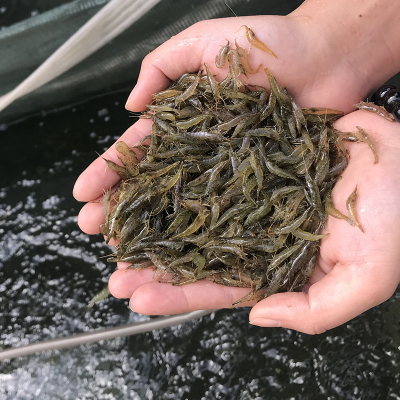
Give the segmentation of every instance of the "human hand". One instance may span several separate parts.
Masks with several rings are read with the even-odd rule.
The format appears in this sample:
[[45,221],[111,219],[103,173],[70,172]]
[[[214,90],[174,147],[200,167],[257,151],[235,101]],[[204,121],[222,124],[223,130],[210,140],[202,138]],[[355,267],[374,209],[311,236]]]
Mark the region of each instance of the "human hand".
[[[352,106],[398,71],[400,56],[399,35],[395,34],[398,25],[387,22],[400,6],[390,0],[381,0],[379,6],[371,7],[376,0],[367,0],[361,5],[350,3],[346,0],[339,0],[320,7],[317,0],[307,0],[289,16],[264,16],[242,17],[202,21],[180,33],[149,54],[144,60],[138,81],[127,102],[126,108],[132,111],[143,111],[150,102],[152,94],[167,87],[171,80],[177,80],[184,72],[197,72],[206,62],[219,81],[226,76],[227,67],[219,71],[214,65],[215,56],[228,39],[232,46],[236,37],[242,46],[249,45],[244,37],[240,38],[240,30],[244,33],[243,24],[251,27],[258,37],[277,54],[278,59],[255,48],[249,54],[250,63],[255,68],[261,63],[268,68],[282,86],[286,87],[301,107],[327,107],[348,112],[352,110]],[[78,179],[74,188],[74,195],[78,201],[90,202],[102,196],[103,190],[111,187],[118,182],[117,174],[104,170],[104,162],[99,156]],[[100,207],[88,203],[79,214],[79,223],[83,231],[96,234],[102,217]],[[150,132],[150,121],[139,120],[120,137],[129,145],[134,145]],[[261,68],[257,74],[241,77],[245,83],[265,86],[268,82]],[[106,153],[109,159],[118,162],[116,149],[112,146]],[[392,42],[383,44],[385,37],[390,37]],[[350,37],[345,35],[349,32],[353,33]],[[341,27],[336,25],[340,19]]]
[[[400,147],[400,125],[364,111],[356,111],[336,121],[336,128],[345,132],[354,131],[358,125],[366,130],[374,141],[379,159],[378,164],[373,164],[374,157],[369,147],[363,143],[346,143],[350,157],[349,164],[332,192],[335,207],[346,215],[346,199],[357,185],[357,211],[363,231],[329,215],[326,228],[329,235],[321,241],[320,252],[315,271],[308,284],[305,292],[285,293],[276,294],[255,304],[250,314],[250,322],[255,325],[267,327],[280,326],[311,334],[320,333],[343,323],[389,298],[395,290],[400,280],[400,255],[398,226],[400,219],[400,183],[397,172],[400,167],[399,151]],[[173,314],[199,309],[228,308],[235,301],[247,293],[248,289],[221,286],[205,280],[183,286],[173,286],[152,281],[153,271],[149,269],[139,271],[122,269],[126,267],[121,263],[120,269],[113,274],[109,283],[110,290],[116,297],[131,298],[130,305],[133,310],[145,314]]]
[[[232,44],[240,34],[239,27],[244,24],[250,26],[256,33],[277,55],[276,59],[254,48],[250,54],[250,62],[255,68],[260,62],[269,67],[280,83],[289,89],[301,106],[323,106],[348,110],[351,104],[356,102],[365,95],[354,75],[348,80],[354,83],[354,88],[347,86],[344,92],[342,86],[335,84],[335,79],[320,72],[326,70],[328,64],[331,75],[334,68],[326,57],[321,57],[320,49],[323,45],[323,40],[318,38],[299,21],[294,18],[284,17],[251,17],[223,20],[207,21],[197,24],[178,35],[153,52],[145,59],[138,83],[127,103],[127,108],[136,111],[143,110],[151,100],[151,94],[165,88],[171,80],[175,80],[185,72],[195,72],[206,62],[214,74],[218,74],[216,79],[222,79],[226,74],[226,69],[221,71],[213,67],[215,55],[228,38]],[[149,270],[137,271],[115,271],[109,282],[111,292],[117,297],[131,297],[131,307],[136,311],[146,314],[170,314],[199,309],[228,307],[236,300],[245,294],[249,289],[230,288],[203,281],[186,286],[176,287],[152,282],[153,271]],[[105,171],[103,160],[98,159],[83,173],[77,182],[74,191],[76,198],[83,201],[91,201],[101,196],[103,190],[117,184],[118,178],[112,171]],[[104,219],[101,204],[89,203],[83,207],[78,219],[80,227],[87,233],[98,233],[98,228]],[[151,123],[147,120],[140,120],[120,138],[132,146],[149,133]],[[266,85],[266,79],[263,72],[249,76],[249,80],[242,79],[246,83]],[[315,323],[314,330],[304,326],[290,325],[290,316],[286,322],[281,321],[283,326],[310,332],[319,331]],[[265,307],[260,308],[262,304],[277,297],[274,296],[259,303],[252,312],[252,316],[265,315]],[[118,161],[114,145],[106,154],[106,158]],[[312,282],[318,277],[318,273],[325,270],[318,268]],[[245,38],[239,39],[240,43],[244,48]],[[327,324],[325,328],[335,326]]]
[[286,293],[276,294],[255,304],[250,314],[250,322],[259,326],[281,326],[312,334],[319,333],[339,325],[388,299],[394,292],[400,280],[400,234],[398,228],[400,217],[400,206],[398,201],[400,194],[400,182],[398,178],[400,139],[400,124],[387,121],[376,115],[363,111],[358,111],[347,115],[335,123],[336,128],[343,132],[355,131],[358,125],[366,130],[376,145],[379,162],[373,165],[374,157],[367,144],[353,143],[346,145],[350,155],[349,163],[340,180],[336,184],[332,194],[335,207],[346,215],[346,199],[357,185],[357,197],[356,208],[364,232],[344,221],[329,216],[326,228],[329,235],[321,241],[320,252],[315,271],[306,287],[306,293]]
[[[255,48],[251,50],[249,57],[250,64],[255,68],[261,63],[268,67],[281,85],[286,87],[299,104],[304,107],[326,107],[349,110],[353,104],[362,98],[365,90],[364,82],[355,84],[353,90],[345,81],[345,89],[335,81],[333,71],[338,58],[336,50],[334,54],[320,50],[327,49],[326,39],[309,28],[308,20],[303,16],[298,16],[294,14],[286,17],[274,16],[262,16],[204,21],[196,24],[172,38],[147,56],[144,60],[138,81],[127,102],[127,108],[132,111],[143,111],[151,101],[152,94],[166,88],[171,80],[177,80],[184,72],[196,72],[206,63],[220,81],[226,76],[228,66],[220,70],[214,66],[215,56],[228,39],[232,46],[236,38],[242,47],[249,46],[246,39],[239,35],[246,30],[242,26],[246,24],[252,28],[258,37],[276,53],[278,59]],[[77,200],[87,202],[79,214],[78,223],[83,231],[90,234],[99,233],[98,228],[103,219],[102,206],[91,202],[102,197],[103,192],[116,184],[119,179],[116,173],[106,169],[102,157],[98,157],[79,177],[74,188],[74,195]],[[136,144],[151,131],[151,121],[144,119],[140,119],[119,138],[131,146]],[[268,81],[264,72],[261,68],[258,73],[241,78],[246,83],[268,86]],[[113,145],[105,154],[106,158],[118,163],[117,151]],[[354,72],[349,72],[349,82],[359,82]],[[337,74],[340,78],[343,71],[339,64]]]

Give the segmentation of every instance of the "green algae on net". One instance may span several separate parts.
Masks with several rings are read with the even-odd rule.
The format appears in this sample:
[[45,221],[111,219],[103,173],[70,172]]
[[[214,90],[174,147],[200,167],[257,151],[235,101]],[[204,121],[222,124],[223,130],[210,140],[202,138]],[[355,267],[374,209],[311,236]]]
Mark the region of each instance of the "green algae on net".
[[[131,149],[122,140],[116,144],[122,166],[107,160],[107,166],[120,176],[121,180],[115,191],[107,190],[103,199],[105,218],[100,230],[109,239],[119,241],[109,261],[130,263],[128,268],[139,269],[153,266],[155,279],[175,285],[184,285],[204,279],[223,285],[250,288],[250,293],[235,302],[258,301],[274,293],[301,290],[314,271],[319,249],[319,240],[325,236],[322,232],[328,214],[341,218],[331,200],[331,190],[348,163],[342,140],[368,141],[362,133],[342,134],[333,128],[331,123],[344,114],[339,111],[322,108],[301,109],[289,94],[265,68],[271,90],[256,86],[244,86],[238,77],[246,71],[245,53],[228,48],[229,73],[223,81],[217,82],[206,64],[204,75],[186,73],[166,90],[153,95],[153,102],[141,117],[153,120],[152,133]],[[144,158],[138,163],[136,151],[144,153]],[[354,219],[341,215],[354,225]]]

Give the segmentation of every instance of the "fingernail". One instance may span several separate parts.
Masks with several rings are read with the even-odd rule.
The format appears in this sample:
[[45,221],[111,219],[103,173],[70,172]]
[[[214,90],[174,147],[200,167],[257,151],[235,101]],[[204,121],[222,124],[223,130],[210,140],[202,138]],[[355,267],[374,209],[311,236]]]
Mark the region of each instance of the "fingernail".
[[271,319],[265,318],[255,318],[249,321],[250,324],[262,327],[282,327],[282,323],[279,321]]
[[126,108],[128,108],[128,105],[132,100],[134,96],[134,91],[135,93],[136,85],[132,90],[126,102],[125,107]]

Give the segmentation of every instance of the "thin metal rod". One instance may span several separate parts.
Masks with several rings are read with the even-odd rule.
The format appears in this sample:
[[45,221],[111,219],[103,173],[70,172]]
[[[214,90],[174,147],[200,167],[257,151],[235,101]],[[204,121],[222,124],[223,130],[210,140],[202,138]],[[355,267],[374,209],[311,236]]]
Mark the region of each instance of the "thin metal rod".
[[0,352],[0,361],[10,359],[44,351],[78,346],[83,344],[92,343],[113,338],[134,335],[164,328],[174,326],[194,320],[210,314],[217,310],[200,310],[172,316],[161,317],[148,321],[140,322],[113,328],[109,328],[92,332],[74,335],[69,337],[50,340],[15,348],[8,349]]

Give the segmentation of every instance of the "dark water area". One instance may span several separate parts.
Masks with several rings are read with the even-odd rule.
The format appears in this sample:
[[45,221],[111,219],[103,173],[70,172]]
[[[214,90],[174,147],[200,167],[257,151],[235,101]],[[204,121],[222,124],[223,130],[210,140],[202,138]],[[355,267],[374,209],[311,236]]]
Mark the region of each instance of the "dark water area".
[[[342,326],[318,336],[310,336],[286,329],[263,329],[248,324],[248,309],[222,310],[203,318],[175,327],[68,349],[49,351],[0,363],[0,400],[61,399],[66,400],[87,399],[297,399],[400,399],[400,290],[390,300]],[[133,121],[123,106],[129,91],[121,91],[66,109],[33,117],[1,128],[2,145],[0,151],[0,349],[6,349],[40,341],[150,319],[129,310],[127,301],[109,298],[85,314],[87,302],[104,286],[115,267],[101,257],[111,252],[99,236],[89,236],[81,232],[77,225],[77,215],[81,206],[72,196],[73,184],[83,169],[116,140]]]

